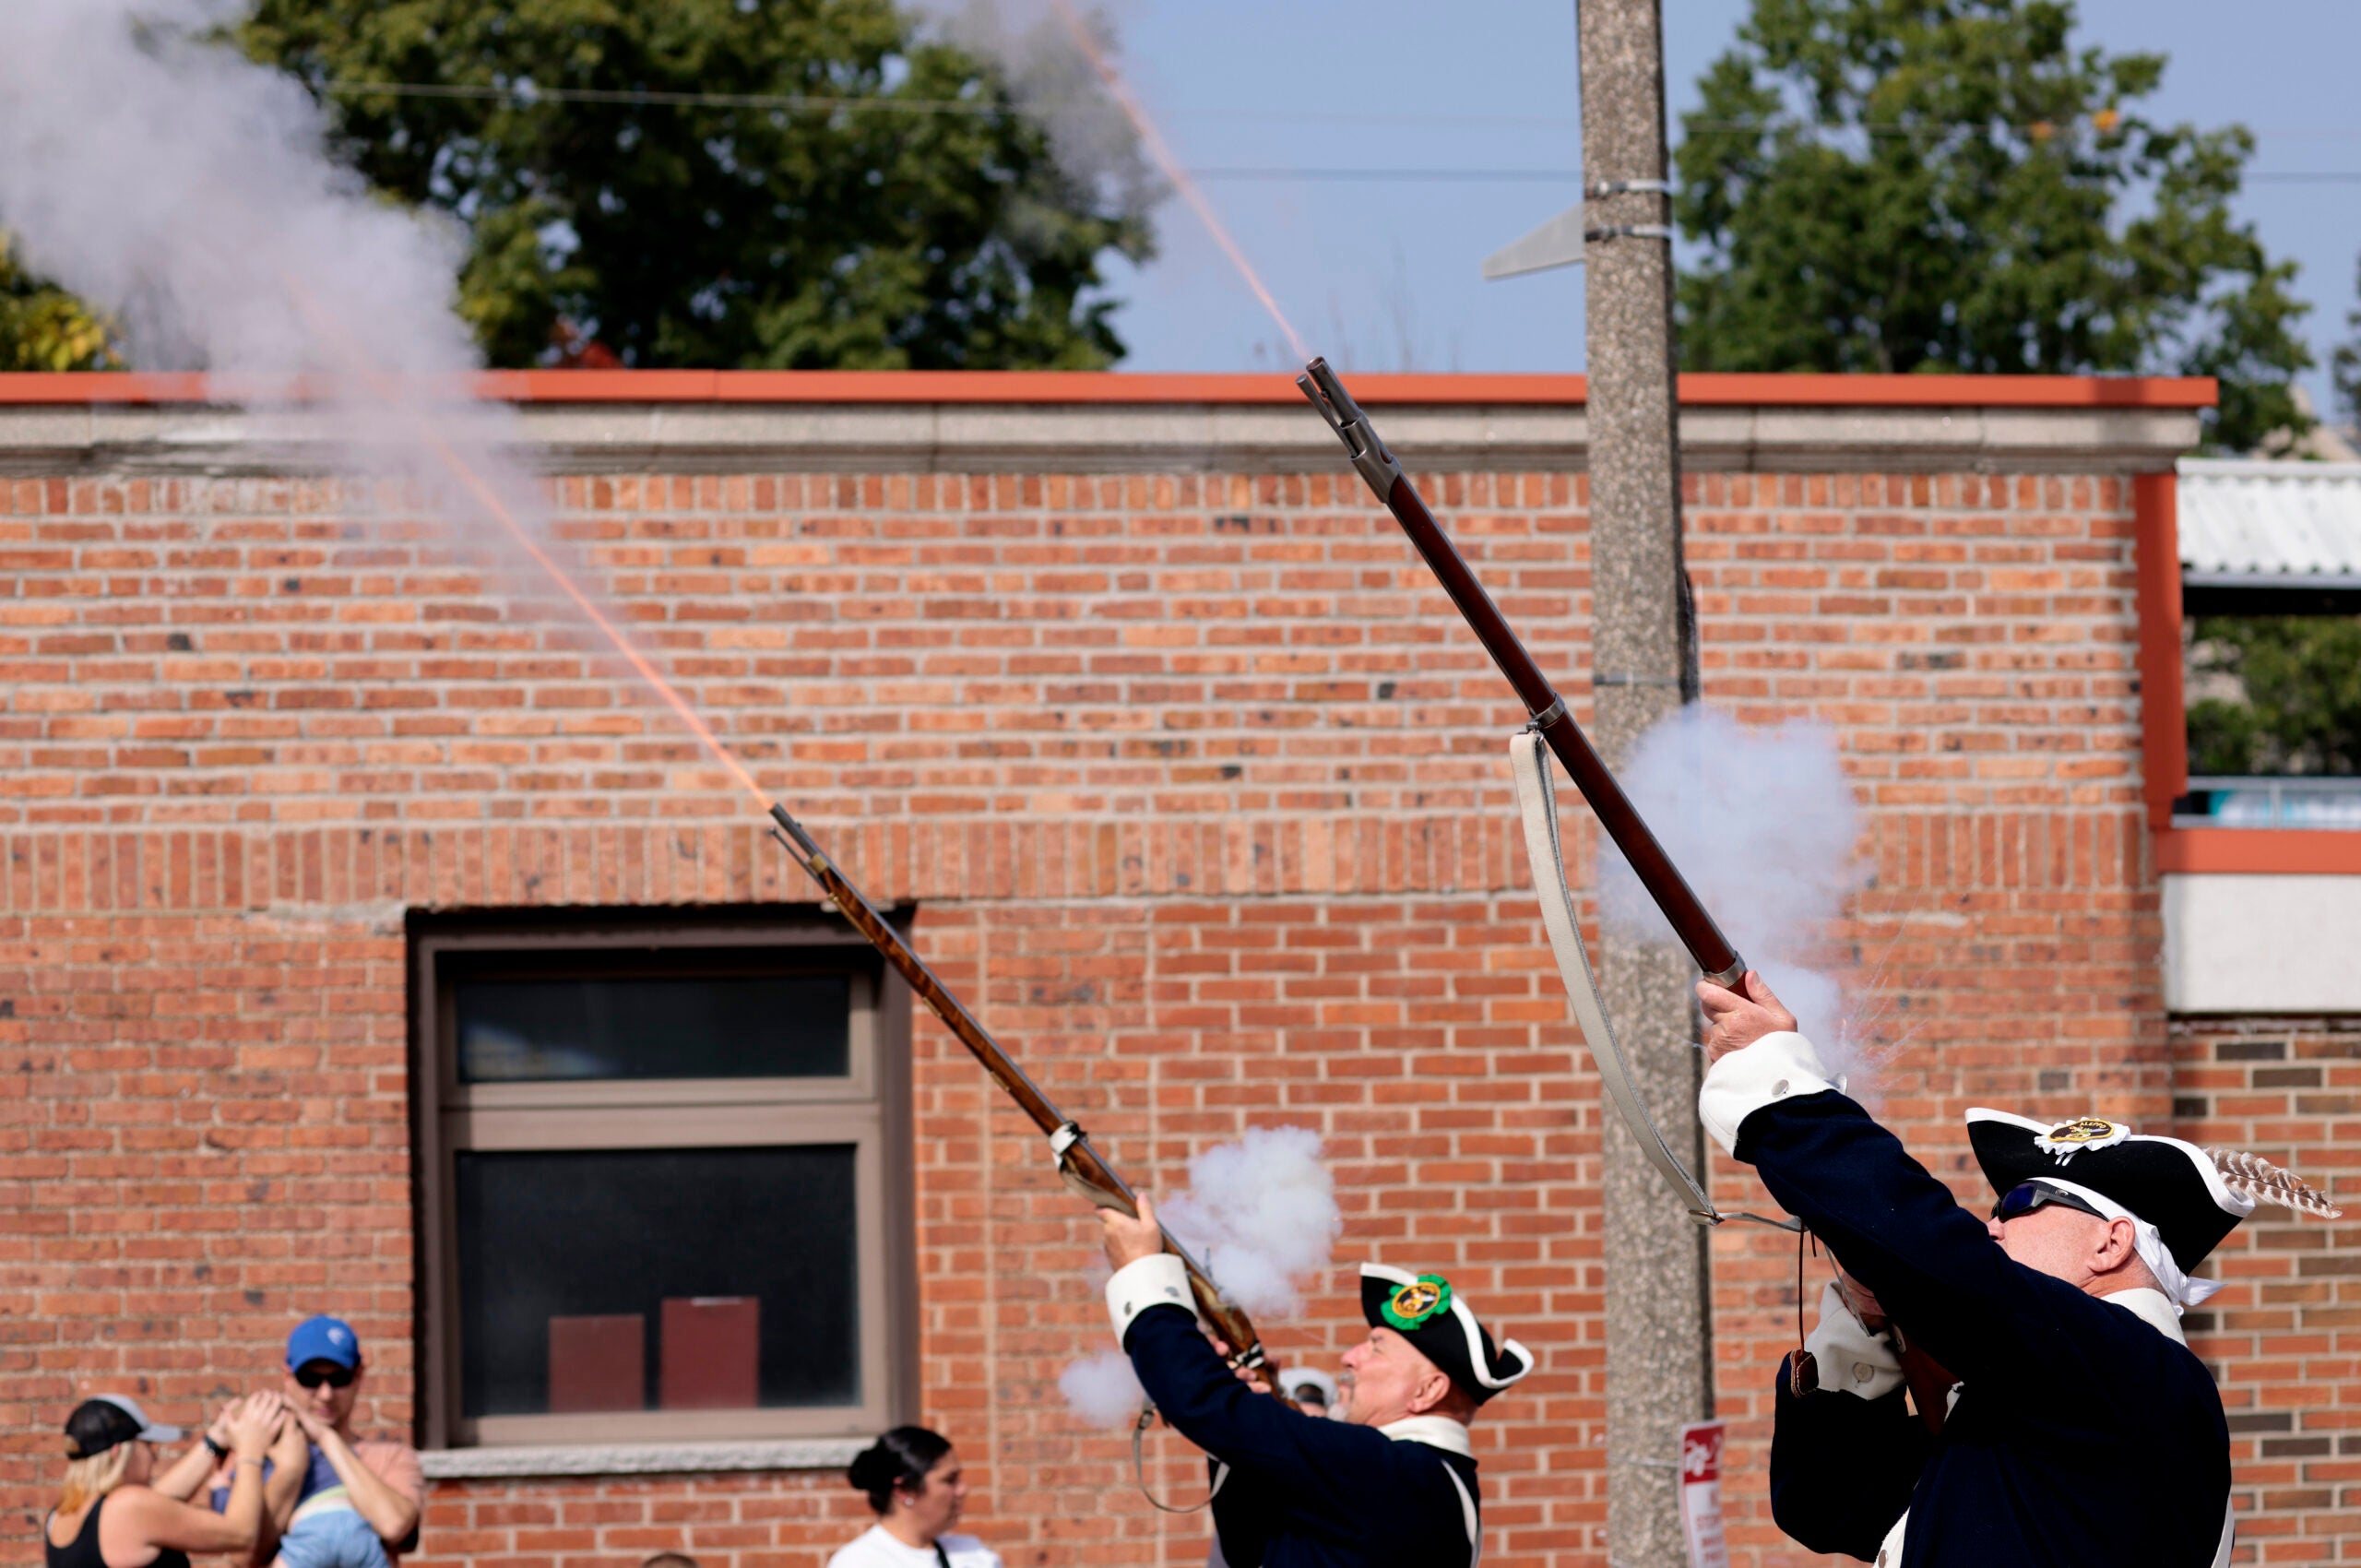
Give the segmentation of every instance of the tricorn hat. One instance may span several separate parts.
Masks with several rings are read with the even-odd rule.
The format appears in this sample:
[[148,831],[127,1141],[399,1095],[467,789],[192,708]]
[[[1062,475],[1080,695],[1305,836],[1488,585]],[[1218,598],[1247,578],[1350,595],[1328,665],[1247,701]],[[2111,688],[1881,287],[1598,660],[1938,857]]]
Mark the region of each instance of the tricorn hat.
[[1374,1264],[1362,1264],[1360,1270],[1362,1304],[1367,1324],[1399,1333],[1480,1405],[1525,1376],[1536,1365],[1532,1354],[1515,1339],[1503,1340],[1497,1348],[1466,1301],[1440,1274],[1417,1275]]
[[2178,1270],[2190,1273],[2261,1200],[2333,1218],[2340,1210],[2296,1177],[2254,1155],[2196,1146],[2176,1138],[2133,1134],[2128,1125],[2094,1115],[2045,1123],[1978,1107],[1966,1112],[1969,1138],[1979,1165],[1998,1194],[2028,1182],[2047,1182],[2095,1194],[2154,1228]]

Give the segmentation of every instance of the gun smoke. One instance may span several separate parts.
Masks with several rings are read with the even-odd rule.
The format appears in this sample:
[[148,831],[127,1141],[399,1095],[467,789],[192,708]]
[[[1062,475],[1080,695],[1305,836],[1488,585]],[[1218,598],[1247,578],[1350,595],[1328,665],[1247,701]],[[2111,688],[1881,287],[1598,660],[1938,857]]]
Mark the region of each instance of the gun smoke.
[[1147,1399],[1126,1354],[1118,1350],[1081,1358],[1068,1364],[1059,1375],[1059,1388],[1073,1414],[1090,1426],[1109,1429],[1129,1427],[1137,1418]]
[[[1194,1254],[1222,1290],[1254,1317],[1272,1320],[1298,1314],[1304,1305],[1299,1282],[1327,1268],[1343,1226],[1331,1173],[1321,1159],[1322,1141],[1315,1132],[1300,1126],[1250,1128],[1240,1141],[1205,1150],[1190,1159],[1188,1187],[1156,1199],[1157,1214],[1172,1236]],[[1059,1384],[1074,1414],[1093,1426],[1127,1426],[1144,1400],[1125,1356],[1117,1353],[1083,1358],[1066,1366]]]
[[[1786,1004],[1832,1070],[1847,1075],[1857,1096],[1875,1062],[1848,998],[1843,970],[1832,964],[1833,924],[1870,871],[1857,851],[1862,818],[1829,728],[1800,720],[1767,730],[1748,725],[1699,703],[1685,707],[1643,735],[1617,776],[1638,810],[1729,939]],[[1669,927],[1619,850],[1602,835],[1598,890],[1602,921],[1632,940],[1673,943]]]
[[311,404],[286,434],[329,444],[331,466],[436,488],[447,481],[417,432],[422,421],[497,491],[528,505],[532,486],[497,457],[509,411],[468,395],[478,354],[452,303],[464,238],[454,222],[387,205],[328,156],[325,114],[295,79],[249,61],[215,35],[244,9],[225,0],[17,0],[0,12],[0,220],[17,234],[29,266],[116,315],[135,362],[146,369],[209,371],[249,403],[291,403],[300,391]]

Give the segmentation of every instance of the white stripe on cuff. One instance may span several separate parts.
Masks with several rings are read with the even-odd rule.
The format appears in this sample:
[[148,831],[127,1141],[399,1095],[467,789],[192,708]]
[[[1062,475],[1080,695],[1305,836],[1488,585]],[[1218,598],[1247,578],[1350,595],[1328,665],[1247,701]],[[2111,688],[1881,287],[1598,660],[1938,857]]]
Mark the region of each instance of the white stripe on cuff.
[[1733,1154],[1741,1123],[1754,1111],[1785,1099],[1824,1091],[1834,1087],[1810,1042],[1799,1033],[1785,1031],[1770,1034],[1717,1060],[1707,1071],[1699,1096],[1699,1115],[1705,1128],[1725,1151]]
[[1184,1264],[1177,1255],[1161,1252],[1134,1261],[1115,1272],[1106,1286],[1106,1298],[1113,1328],[1120,1345],[1133,1320],[1142,1312],[1159,1304],[1174,1304],[1193,1312],[1192,1298]]

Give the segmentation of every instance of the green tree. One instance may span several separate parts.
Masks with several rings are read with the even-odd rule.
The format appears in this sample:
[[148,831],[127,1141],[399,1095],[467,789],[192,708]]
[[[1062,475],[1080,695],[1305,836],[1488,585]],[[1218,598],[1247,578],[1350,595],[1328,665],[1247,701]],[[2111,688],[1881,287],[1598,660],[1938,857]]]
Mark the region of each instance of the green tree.
[[2228,685],[2235,695],[2207,695],[2188,705],[2188,728],[2190,770],[2193,774],[2233,776],[2296,774],[2353,775],[2361,772],[2361,618],[2343,616],[2202,617],[2193,621],[2189,674],[2193,690]]
[[119,368],[120,362],[110,322],[77,297],[27,272],[17,256],[14,243],[5,232],[0,232],[0,372],[57,372]]
[[2209,445],[2248,450],[2272,431],[2306,428],[2292,396],[2293,377],[2312,362],[2293,327],[2307,307],[2288,295],[2295,265],[2271,261],[2254,232],[2229,211],[2254,143],[2246,129],[2153,124],[2130,109],[2160,85],[2165,58],[2072,47],[2073,7],[2066,0],[1756,0],[1738,40],[1700,78],[1701,106],[1684,117],[1677,213],[1683,234],[1705,248],[1679,288],[1683,361],[1696,370],[2013,373],[2177,372],[2222,377],[2221,407],[2210,421]]
[[2348,417],[2361,423],[2361,310],[2348,312],[2345,323],[2355,335],[2337,347],[2331,357],[2331,374],[2339,405]]
[[[467,223],[471,244],[459,282],[460,307],[493,363],[524,366],[592,341],[633,366],[1097,368],[1121,356],[1098,267],[1109,250],[1141,260],[1151,251],[1146,225],[1106,181],[1062,169],[1044,127],[1020,111],[1003,71],[949,42],[927,37],[891,0],[262,0],[240,35],[250,54],[291,70],[331,107],[342,150],[374,184],[406,201],[443,208]],[[371,84],[425,85],[433,93],[368,90]]]

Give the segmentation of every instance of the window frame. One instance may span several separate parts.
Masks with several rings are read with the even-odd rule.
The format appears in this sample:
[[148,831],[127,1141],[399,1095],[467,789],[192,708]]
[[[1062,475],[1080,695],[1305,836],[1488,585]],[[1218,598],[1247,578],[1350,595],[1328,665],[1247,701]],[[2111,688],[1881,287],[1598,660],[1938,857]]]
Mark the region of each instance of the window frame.
[[[417,1308],[418,1438],[425,1450],[843,1437],[872,1434],[908,1417],[918,1390],[918,1310],[909,1076],[910,992],[855,931],[806,907],[767,910],[591,911],[527,920],[497,916],[414,918],[410,932],[411,1133]],[[457,1152],[849,1145],[855,1146],[856,1291],[861,1332],[860,1404],[851,1407],[464,1416],[454,1163]],[[600,951],[629,952],[660,973],[663,952],[730,950],[811,955],[817,968],[853,971],[851,1037],[847,1076],[514,1082],[461,1086],[457,1073],[456,984],[444,979],[445,961],[481,955],[505,974],[531,975],[533,954],[547,954],[552,973]]]

